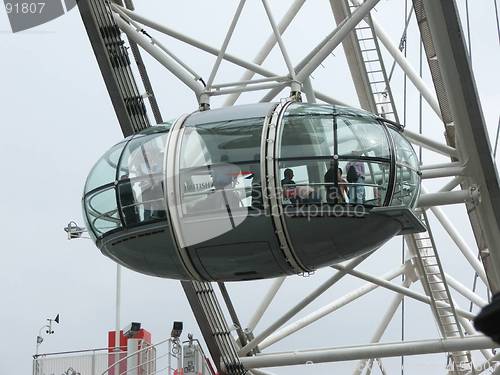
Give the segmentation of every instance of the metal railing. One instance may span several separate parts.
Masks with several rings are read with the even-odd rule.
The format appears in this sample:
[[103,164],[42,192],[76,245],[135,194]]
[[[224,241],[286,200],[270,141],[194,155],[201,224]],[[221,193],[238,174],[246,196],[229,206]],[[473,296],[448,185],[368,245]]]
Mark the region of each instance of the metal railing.
[[213,375],[214,371],[208,361],[198,340],[191,340],[183,342],[172,338],[168,338],[153,345],[141,343],[137,351],[129,352],[122,350],[117,352],[112,348],[94,349],[78,351],[51,353],[34,356],[33,365],[33,375],[154,375],[158,374],[175,375],[185,374],[194,369],[196,374]]
[[107,348],[91,350],[57,353],[44,354],[36,356],[33,361],[33,375],[100,375],[108,366],[110,356],[114,356],[114,353],[109,353]]

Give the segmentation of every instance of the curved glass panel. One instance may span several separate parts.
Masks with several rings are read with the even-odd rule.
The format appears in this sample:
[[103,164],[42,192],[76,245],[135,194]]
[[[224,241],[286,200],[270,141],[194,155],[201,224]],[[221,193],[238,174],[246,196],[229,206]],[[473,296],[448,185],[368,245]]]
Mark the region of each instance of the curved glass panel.
[[388,139],[382,125],[374,119],[366,118],[349,117],[345,116],[337,116],[337,128],[338,156],[361,156],[382,158],[390,160],[390,151]]
[[116,180],[116,170],[122,151],[126,144],[126,140],[114,146],[99,159],[90,172],[85,185],[84,194],[96,188],[103,186]]
[[283,131],[281,141],[281,147],[280,158],[308,157],[321,156],[332,157],[334,154],[334,120],[332,115],[309,116],[307,115],[286,115],[283,121]]
[[376,116],[372,113],[366,111],[362,109],[358,108],[349,107],[341,105],[336,105],[332,108],[334,108],[334,113],[337,115],[344,115],[352,117],[363,118],[371,122],[372,121],[376,119]]
[[116,195],[114,186],[111,186],[94,192],[86,196],[84,204],[87,216],[88,223],[94,234],[98,237],[110,231],[121,227],[121,223],[116,200]]
[[142,133],[133,138],[127,145],[123,153],[120,163],[120,168],[118,176],[119,180],[126,178],[131,178],[153,174],[162,172],[163,166],[166,141],[168,134],[168,129],[164,129],[160,132],[157,131],[152,134],[146,134]]
[[418,158],[410,143],[398,132],[390,128],[388,128],[395,145],[396,163],[396,175],[394,192],[392,198],[391,205],[396,206],[401,205],[409,207],[414,207],[420,190],[420,183],[421,179],[418,172],[419,168]]
[[[92,170],[87,180],[85,191],[85,198],[84,202],[88,225],[97,237],[101,236],[111,230],[121,227],[123,221],[126,226],[132,226],[144,222],[166,218],[163,188],[163,163],[165,144],[169,126],[156,126],[147,129],[131,137],[116,145],[102,157]],[[89,191],[100,189],[89,194]]]
[[280,141],[279,167],[282,203],[287,204],[348,203],[375,206],[384,205],[388,189],[390,169],[391,153],[390,144],[383,125],[370,113],[345,107],[336,107],[324,105],[292,104],[283,118],[283,129]]
[[168,128],[163,128],[145,131],[133,138],[127,145],[123,153],[120,164],[118,187],[118,195],[120,203],[120,208],[126,225],[129,226],[166,218],[163,176],[163,166],[166,141],[168,134]]
[[292,103],[288,108],[286,112],[285,116],[292,116],[315,115],[327,115],[334,116],[336,107],[330,106],[332,105],[320,104],[294,103]]
[[418,158],[413,148],[409,142],[398,132],[392,129],[393,128],[388,128],[391,135],[393,139],[395,146],[396,158],[396,162],[402,164],[406,165],[415,170],[419,170],[419,163]]
[[400,164],[396,164],[396,175],[395,186],[393,195],[391,203],[392,206],[398,206],[402,205],[408,207],[414,207],[416,203],[416,199],[418,195],[420,187],[420,176],[414,170]]

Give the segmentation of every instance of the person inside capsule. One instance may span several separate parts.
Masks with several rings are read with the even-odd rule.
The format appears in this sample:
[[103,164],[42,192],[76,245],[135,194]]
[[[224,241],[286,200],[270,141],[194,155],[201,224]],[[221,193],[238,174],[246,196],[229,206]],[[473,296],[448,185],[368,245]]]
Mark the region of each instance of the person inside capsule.
[[[346,164],[347,175],[348,191],[349,203],[357,204],[363,204],[365,200],[365,188],[364,184],[365,180],[365,166],[363,161],[351,161]],[[363,152],[354,150],[352,153],[353,156],[361,156]]]
[[348,194],[347,181],[342,177],[343,173],[342,168],[335,166],[339,163],[332,161],[329,168],[325,174],[324,178],[326,194],[326,203],[349,203]]
[[294,180],[293,181],[294,174],[292,168],[288,168],[284,170],[284,177],[281,181],[281,184],[283,192],[283,197],[291,203],[294,204],[298,202],[297,195],[296,184]]

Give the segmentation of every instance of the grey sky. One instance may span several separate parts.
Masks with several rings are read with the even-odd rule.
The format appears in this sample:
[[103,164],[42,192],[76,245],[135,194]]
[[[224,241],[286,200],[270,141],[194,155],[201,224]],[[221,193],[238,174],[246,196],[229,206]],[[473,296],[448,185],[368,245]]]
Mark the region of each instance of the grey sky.
[[[61,313],[61,323],[41,346],[41,353],[106,346],[106,332],[114,328],[114,296],[115,264],[101,254],[90,240],[67,241],[62,229],[70,219],[82,223],[80,200],[85,179],[94,162],[112,145],[121,139],[121,133],[79,14],[76,9],[62,17],[26,32],[11,34],[5,10],[0,10],[0,100],[2,132],[0,147],[3,177],[0,186],[3,214],[0,218],[3,255],[0,277],[0,321],[4,327],[0,348],[0,375],[29,373],[37,332],[47,319]],[[178,281],[157,279],[124,270],[122,326],[133,320],[142,322],[157,341],[169,335],[172,320],[184,320],[185,330],[200,335]],[[275,351],[362,343],[368,341],[391,296],[388,291],[378,291],[275,346]],[[205,2],[190,0],[168,2],[135,0],[138,12],[214,46],[220,46],[236,5],[234,1]],[[496,130],[500,104],[498,65],[500,57],[492,0],[470,1],[471,11],[473,66],[491,138]],[[284,37],[293,61],[297,62],[333,28],[333,18],[327,1],[309,0]],[[228,52],[251,60],[271,31],[259,1],[248,1]],[[196,108],[194,96],[157,63],[146,57],[164,118],[171,119]],[[352,105],[358,103],[340,47],[314,74],[313,86]],[[298,277],[290,278],[262,322],[262,328],[332,273],[328,268],[305,280]],[[436,239],[448,271],[467,285],[471,286],[473,273],[440,226],[435,225]],[[414,339],[438,337],[429,310],[415,302],[407,302],[406,335]],[[382,0],[375,14],[397,44],[402,31],[404,0]],[[242,320],[247,322],[266,281],[229,285]],[[400,264],[401,240],[398,236],[360,267],[379,275]],[[204,77],[208,77],[215,59],[165,37],[165,43]],[[410,364],[407,374],[421,374],[424,365],[427,374],[443,373],[444,355],[407,359]],[[462,205],[444,208],[474,250],[472,234]],[[424,131],[427,136],[443,141],[443,127],[424,103]],[[318,307],[360,285],[360,281],[348,279],[321,297],[314,306]],[[409,82],[408,87],[408,128],[417,130],[418,96]],[[414,19],[409,30],[408,55],[418,70],[418,42]],[[353,367],[353,362],[318,366],[316,374],[347,373]],[[216,81],[238,80],[242,70],[224,62]],[[281,74],[285,72],[278,50],[274,50],[265,66]],[[393,87],[402,117],[402,73],[396,70]],[[400,336],[400,317],[391,324],[384,341],[398,340]],[[291,1],[280,0],[271,2],[278,20]],[[424,163],[446,161],[441,157],[424,151]],[[242,103],[258,100],[262,94],[247,94]],[[399,359],[385,361],[393,372],[397,368]],[[280,374],[303,373],[303,369],[275,371]],[[427,184],[430,188],[442,185],[444,180]],[[424,61],[424,79],[431,84]],[[469,307],[459,298],[463,308]],[[458,3],[463,11],[464,0]]]

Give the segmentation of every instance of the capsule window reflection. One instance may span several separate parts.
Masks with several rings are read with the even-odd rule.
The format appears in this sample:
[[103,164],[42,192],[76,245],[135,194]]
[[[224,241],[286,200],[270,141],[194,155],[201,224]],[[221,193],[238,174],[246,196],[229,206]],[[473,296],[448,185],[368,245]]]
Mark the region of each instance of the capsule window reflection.
[[83,206],[87,225],[97,245],[105,255],[136,271],[166,278],[229,281],[274,277],[280,275],[305,273],[375,250],[395,235],[424,230],[413,212],[420,190],[420,176],[417,157],[411,145],[403,136],[401,127],[369,113],[347,107],[285,102],[254,104],[194,113],[173,123],[153,127],[126,139],[106,152],[90,172],[84,191]]

